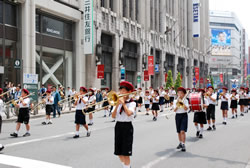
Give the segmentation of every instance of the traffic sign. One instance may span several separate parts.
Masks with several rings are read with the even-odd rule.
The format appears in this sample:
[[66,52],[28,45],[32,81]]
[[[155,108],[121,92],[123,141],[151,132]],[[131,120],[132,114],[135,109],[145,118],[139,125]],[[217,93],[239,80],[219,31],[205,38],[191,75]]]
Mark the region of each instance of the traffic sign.
[[157,72],[158,74],[159,70],[159,64],[155,64],[155,72]]
[[193,82],[194,87],[196,84],[196,82]]
[[20,69],[21,67],[21,60],[20,59],[16,59],[14,62],[14,68],[16,69]]
[[236,88],[238,86],[236,84],[232,84],[232,88]]
[[196,81],[196,78],[194,76],[193,81]]

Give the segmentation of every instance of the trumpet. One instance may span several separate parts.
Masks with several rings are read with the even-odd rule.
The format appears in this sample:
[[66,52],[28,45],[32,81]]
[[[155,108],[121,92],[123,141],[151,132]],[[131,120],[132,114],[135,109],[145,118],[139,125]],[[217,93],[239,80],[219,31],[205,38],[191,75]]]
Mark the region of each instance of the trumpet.
[[31,96],[35,94],[35,92],[32,92],[32,93],[24,97],[20,97],[19,99],[15,100],[13,99],[7,102],[5,105],[13,104],[15,107],[17,105],[17,101],[18,102],[22,99],[24,99]]
[[178,108],[184,108],[184,101],[189,93],[189,91],[188,91],[185,96],[184,96],[182,100],[178,100],[180,99],[178,97],[176,105]]

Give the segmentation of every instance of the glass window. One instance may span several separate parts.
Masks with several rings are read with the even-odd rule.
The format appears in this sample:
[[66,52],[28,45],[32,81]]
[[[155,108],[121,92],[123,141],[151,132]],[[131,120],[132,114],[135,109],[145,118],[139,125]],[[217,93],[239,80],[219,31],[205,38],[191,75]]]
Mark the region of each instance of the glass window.
[[0,0],[0,23],[3,23],[3,2]]
[[100,0],[101,2],[101,7],[105,7],[105,5],[104,0]]
[[6,3],[5,4],[5,23],[9,25],[16,26],[16,6]]
[[65,24],[61,21],[54,19],[44,16],[42,18],[42,32],[46,34],[54,36],[63,38],[63,24]]
[[41,32],[40,29],[40,15],[38,14],[36,14],[36,30],[37,32]]
[[[3,66],[3,40],[4,39],[0,38],[0,66]],[[1,81],[0,80],[0,82],[1,82]]]
[[65,39],[73,40],[72,39],[72,25],[68,23],[65,23]]

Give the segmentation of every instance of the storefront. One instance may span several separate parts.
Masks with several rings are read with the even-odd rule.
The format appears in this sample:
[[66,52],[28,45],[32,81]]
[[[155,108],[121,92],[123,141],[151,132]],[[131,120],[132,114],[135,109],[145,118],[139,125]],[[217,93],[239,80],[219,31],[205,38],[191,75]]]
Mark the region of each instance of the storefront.
[[3,84],[5,81],[12,82],[16,85],[20,83],[21,79],[21,69],[15,69],[14,64],[15,60],[21,60],[21,53],[19,41],[20,41],[18,30],[19,26],[19,22],[21,19],[17,16],[21,16],[19,14],[19,6],[6,0],[0,0],[0,66],[2,70],[3,68],[3,72],[0,72],[0,82],[1,82],[0,86],[3,87]]
[[40,86],[41,84],[50,85],[62,85],[66,87],[70,87],[75,86],[74,82],[76,77],[75,73],[73,72],[74,68],[74,64],[73,63],[75,59],[74,52],[74,23],[70,21],[39,11],[37,11],[36,14],[36,73],[39,77]]

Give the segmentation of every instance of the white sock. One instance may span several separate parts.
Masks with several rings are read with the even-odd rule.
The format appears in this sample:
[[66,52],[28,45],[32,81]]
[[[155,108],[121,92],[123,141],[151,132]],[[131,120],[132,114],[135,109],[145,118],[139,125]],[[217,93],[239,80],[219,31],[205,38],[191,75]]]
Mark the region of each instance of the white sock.
[[93,119],[90,119],[90,123],[93,123]]
[[203,134],[203,130],[204,130],[201,126],[200,130],[200,134]]
[[79,131],[76,131],[76,135],[79,135]]
[[18,131],[15,131],[16,134],[18,134]]
[[29,133],[29,130],[27,130],[26,133]]
[[199,126],[197,126],[199,125],[195,126],[198,132],[199,130]]
[[209,127],[211,127],[211,123],[210,122]]
[[125,165],[122,167],[126,168],[130,168],[130,165]]

